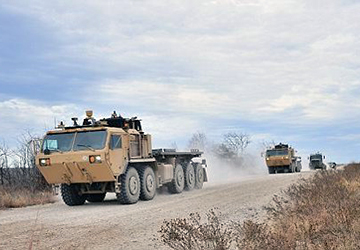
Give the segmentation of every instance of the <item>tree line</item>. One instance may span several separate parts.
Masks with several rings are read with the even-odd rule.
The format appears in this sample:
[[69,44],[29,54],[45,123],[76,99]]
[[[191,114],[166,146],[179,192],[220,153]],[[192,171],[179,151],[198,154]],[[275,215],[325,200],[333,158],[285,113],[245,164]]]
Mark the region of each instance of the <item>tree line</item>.
[[17,148],[12,149],[3,141],[0,145],[0,187],[4,188],[19,189],[27,189],[31,191],[46,190],[50,188],[41,174],[35,165],[35,155],[39,152],[41,145],[41,139],[28,132],[18,138]]

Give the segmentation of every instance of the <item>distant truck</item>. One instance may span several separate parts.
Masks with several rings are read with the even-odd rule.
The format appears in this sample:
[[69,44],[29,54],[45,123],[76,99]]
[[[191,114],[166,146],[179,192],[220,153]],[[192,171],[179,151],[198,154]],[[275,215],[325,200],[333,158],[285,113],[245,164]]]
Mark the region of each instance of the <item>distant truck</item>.
[[151,136],[142,132],[141,121],[135,117],[131,118],[123,118],[114,112],[110,118],[105,118],[98,121],[94,119],[92,111],[87,111],[83,123],[79,126],[77,118],[72,118],[73,125],[67,127],[61,122],[57,129],[48,131],[43,139],[41,150],[36,157],[36,164],[43,176],[49,184],[61,184],[61,193],[63,201],[69,206],[82,205],[85,201],[94,202],[99,202],[103,201],[107,192],[116,192],[117,200],[123,204],[132,204],[140,200],[150,200],[154,198],[157,188],[165,185],[171,193],[180,193],[184,190],[201,189],[204,182],[208,181],[206,160],[198,158],[203,154],[198,150],[192,150],[188,152],[177,152],[172,149],[152,149]]
[[336,162],[329,162],[328,164],[331,169],[336,169],[337,167],[337,166]]
[[325,157],[322,153],[318,152],[314,154],[312,154],[310,155],[308,159],[309,159],[309,166],[310,170],[312,170],[321,169],[326,170],[326,166],[324,162],[323,163],[323,159],[325,159]]
[[296,151],[291,147],[287,144],[283,144],[281,143],[267,150],[266,151],[265,159],[269,174],[273,174],[281,172],[288,173],[300,172],[302,168],[301,161],[301,157],[295,155]]

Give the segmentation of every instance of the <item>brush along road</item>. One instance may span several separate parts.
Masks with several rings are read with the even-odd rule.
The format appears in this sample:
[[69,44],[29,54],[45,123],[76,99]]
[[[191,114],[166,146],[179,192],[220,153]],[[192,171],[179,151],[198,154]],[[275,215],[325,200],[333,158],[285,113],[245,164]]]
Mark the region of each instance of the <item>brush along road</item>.
[[231,183],[221,184],[210,183],[200,190],[170,195],[166,193],[159,194],[150,201],[140,201],[134,205],[118,206],[115,194],[108,194],[104,202],[100,203],[93,203],[87,202],[82,206],[68,207],[60,200],[54,204],[43,205],[0,211],[0,249],[28,249],[31,243],[33,249],[131,249],[135,250],[142,249],[169,249],[158,240],[158,231],[164,219],[169,219],[179,217],[186,217],[192,212],[199,212],[203,214],[211,208],[218,207],[224,220],[231,220],[242,221],[246,219],[252,219],[261,218],[265,213],[261,208],[270,202],[274,194],[279,192],[302,177],[311,176],[311,172],[303,172],[290,175],[272,175],[247,177]]

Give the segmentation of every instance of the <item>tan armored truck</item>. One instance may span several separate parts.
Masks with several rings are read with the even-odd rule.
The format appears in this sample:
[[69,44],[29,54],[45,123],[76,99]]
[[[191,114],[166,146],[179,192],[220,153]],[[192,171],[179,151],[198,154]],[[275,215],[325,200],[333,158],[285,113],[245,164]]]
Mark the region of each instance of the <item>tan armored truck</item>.
[[289,145],[280,143],[280,144],[276,145],[272,148],[266,150],[266,157],[265,155],[266,162],[266,166],[267,164],[269,174],[274,174],[280,172],[289,173],[300,172],[302,168],[301,161],[301,157],[295,156],[295,150],[291,147]]
[[171,193],[180,193],[184,190],[200,189],[207,180],[206,160],[198,158],[203,154],[198,150],[191,150],[191,152],[177,152],[171,149],[160,149],[152,150],[150,134],[143,133],[140,120],[136,118],[123,118],[114,112],[110,118],[106,118],[96,121],[93,117],[92,111],[87,111],[82,126],[78,124],[77,118],[72,118],[74,125],[67,127],[61,122],[57,129],[48,131],[43,139],[41,150],[36,157],[36,164],[43,176],[49,184],[61,184],[61,194],[64,202],[69,206],[80,205],[84,204],[86,200],[90,202],[102,202],[107,192],[115,192],[119,203],[130,204],[136,203],[139,199],[146,200],[152,200],[156,193],[156,188],[166,185]]

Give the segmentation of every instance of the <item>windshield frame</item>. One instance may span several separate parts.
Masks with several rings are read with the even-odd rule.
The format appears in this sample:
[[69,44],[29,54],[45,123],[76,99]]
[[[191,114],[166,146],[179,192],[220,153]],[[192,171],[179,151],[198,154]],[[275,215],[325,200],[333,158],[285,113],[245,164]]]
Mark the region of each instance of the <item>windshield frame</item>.
[[[46,138],[50,136],[57,136],[73,134],[70,145],[69,150],[53,149],[49,149],[51,153],[56,152],[62,153],[67,152],[65,153],[72,152],[79,152],[87,150],[96,151],[105,149],[105,147],[107,147],[108,142],[107,144],[109,134],[107,130],[108,129],[101,129],[97,130],[88,130],[72,131],[61,133],[49,133],[44,136],[43,141],[41,145],[41,153],[45,153],[43,152],[48,148],[44,146],[47,140]],[[102,138],[103,140],[101,147],[92,147],[92,145],[87,145],[79,149],[75,144],[77,140],[78,134],[87,133],[92,133],[94,132],[105,132]]]

